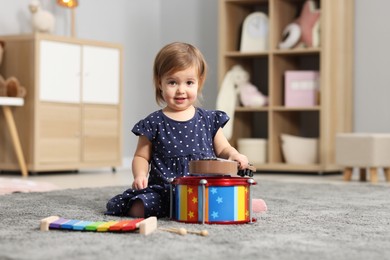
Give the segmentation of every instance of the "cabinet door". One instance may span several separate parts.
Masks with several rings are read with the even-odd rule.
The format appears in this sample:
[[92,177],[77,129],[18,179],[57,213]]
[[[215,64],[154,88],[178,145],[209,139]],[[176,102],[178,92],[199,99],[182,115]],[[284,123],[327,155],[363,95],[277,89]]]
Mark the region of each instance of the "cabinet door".
[[38,132],[37,148],[38,150],[38,162],[42,164],[53,163],[59,164],[62,163],[66,164],[71,163],[72,167],[75,167],[75,163],[80,162],[80,144],[81,114],[79,105],[67,104],[40,104],[39,109]]
[[39,69],[39,96],[41,101],[61,102],[68,103],[80,103],[81,84],[80,80],[81,62],[81,47],[78,45],[44,40],[40,42]]
[[114,163],[120,161],[120,121],[119,117],[120,115],[118,106],[98,105],[84,105],[83,122],[83,130],[84,134],[83,139],[83,162],[110,162]]
[[120,86],[120,53],[119,49],[103,47],[83,46],[83,80],[82,99],[83,103],[104,104],[119,104]]

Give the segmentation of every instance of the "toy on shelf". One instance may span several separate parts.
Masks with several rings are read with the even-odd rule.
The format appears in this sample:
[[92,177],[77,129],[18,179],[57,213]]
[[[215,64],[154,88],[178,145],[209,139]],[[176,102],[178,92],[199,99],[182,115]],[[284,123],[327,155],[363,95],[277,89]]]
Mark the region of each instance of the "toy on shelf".
[[248,107],[259,107],[263,106],[267,104],[268,98],[259,91],[257,87],[251,84],[249,74],[241,65],[234,65],[226,74],[224,78],[217,98],[216,105],[217,109],[225,111],[231,118],[231,119],[226,125],[223,129],[225,136],[229,139],[232,137],[233,129],[234,112],[237,105],[237,95],[239,95],[239,100],[242,105]]
[[0,75],[0,96],[9,97],[18,97],[22,98],[25,97],[26,93],[27,92],[25,87],[21,86],[20,82],[19,81],[16,77],[11,77],[6,80]]
[[290,49],[296,46],[313,47],[319,47],[320,43],[320,10],[316,8],[316,3],[312,0],[307,0],[304,4],[300,15],[294,22],[287,25],[282,34],[282,42],[279,43],[279,49]]
[[132,232],[139,229],[139,233],[145,235],[149,235],[157,229],[157,217],[150,217],[146,219],[141,218],[137,219],[115,221],[101,222],[87,221],[68,219],[62,218],[58,216],[52,216],[45,218],[40,221],[40,231],[59,230],[82,231],[109,232]]
[[319,104],[320,98],[320,72],[312,70],[288,70],[284,72],[285,83],[284,90],[285,91],[284,98],[284,105],[287,107],[306,107],[315,106]]
[[[25,97],[26,93],[26,88],[22,86],[17,78],[12,76],[6,79],[1,75],[0,76],[0,97],[21,97],[21,98]],[[5,43],[2,41],[0,41],[0,66],[1,64],[3,55],[5,48]]]
[[32,14],[32,27],[34,32],[47,33],[53,33],[54,29],[55,21],[53,14],[47,11],[42,9],[40,0],[31,0],[30,4],[29,5],[29,9]]
[[240,52],[257,52],[266,51],[268,48],[268,43],[269,27],[268,16],[264,13],[258,11],[250,14],[246,17],[243,23],[240,47]]

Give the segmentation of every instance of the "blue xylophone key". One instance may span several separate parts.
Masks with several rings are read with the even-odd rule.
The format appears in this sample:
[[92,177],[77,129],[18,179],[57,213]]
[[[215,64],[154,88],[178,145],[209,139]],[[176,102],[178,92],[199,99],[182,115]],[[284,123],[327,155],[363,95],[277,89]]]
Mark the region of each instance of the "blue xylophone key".
[[63,224],[61,224],[61,229],[69,229],[69,230],[73,229],[73,225],[77,223],[81,222],[81,220],[71,220]]
[[87,226],[92,223],[94,222],[91,221],[83,221],[79,222],[73,225],[73,230],[84,230],[86,226]]
[[70,221],[69,219],[61,218],[59,218],[59,219],[49,224],[49,229],[59,229],[61,228],[61,224],[63,224]]

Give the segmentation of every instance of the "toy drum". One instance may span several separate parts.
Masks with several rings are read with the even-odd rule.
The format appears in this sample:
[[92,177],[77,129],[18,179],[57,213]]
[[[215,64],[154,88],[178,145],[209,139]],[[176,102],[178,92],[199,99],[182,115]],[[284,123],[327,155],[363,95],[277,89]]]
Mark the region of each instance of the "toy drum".
[[175,178],[171,184],[171,218],[180,222],[194,223],[221,224],[237,224],[253,222],[252,216],[251,197],[251,185],[256,184],[254,180],[250,178],[214,176],[210,177],[194,176]]

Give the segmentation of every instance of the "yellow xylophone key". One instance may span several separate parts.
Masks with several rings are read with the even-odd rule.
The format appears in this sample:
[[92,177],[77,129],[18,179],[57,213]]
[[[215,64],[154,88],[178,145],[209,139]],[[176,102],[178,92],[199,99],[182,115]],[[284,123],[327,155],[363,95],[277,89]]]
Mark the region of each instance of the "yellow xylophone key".
[[108,231],[109,227],[116,224],[117,223],[119,222],[117,221],[108,221],[110,222],[106,222],[102,224],[97,227],[96,231],[100,232],[104,232]]

